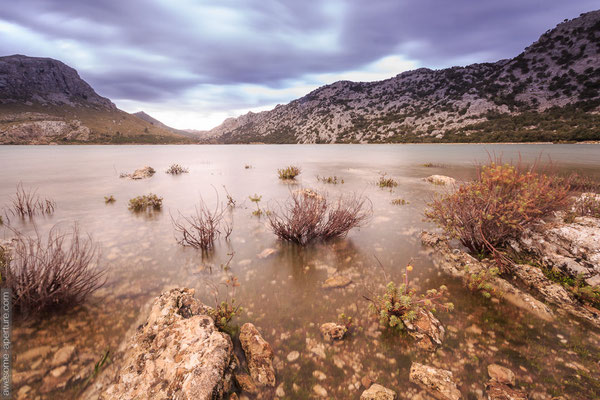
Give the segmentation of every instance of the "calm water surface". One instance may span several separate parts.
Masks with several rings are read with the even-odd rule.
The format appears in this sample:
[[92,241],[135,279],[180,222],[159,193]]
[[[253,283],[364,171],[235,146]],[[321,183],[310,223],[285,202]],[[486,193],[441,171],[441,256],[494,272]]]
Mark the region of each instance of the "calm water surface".
[[[230,270],[242,282],[235,295],[247,310],[236,322],[253,321],[275,349],[278,377],[287,398],[313,397],[312,387],[319,382],[332,398],[358,398],[363,389],[359,381],[366,376],[397,391],[401,398],[409,398],[419,391],[407,381],[411,361],[429,363],[452,370],[465,398],[482,398],[487,377],[486,366],[494,361],[515,370],[518,384],[541,399],[561,395],[579,399],[600,397],[599,333],[581,323],[564,319],[554,324],[544,323],[501,302],[496,304],[466,291],[459,282],[438,273],[420,244],[419,232],[434,228],[421,217],[427,201],[442,188],[424,182],[422,178],[436,173],[466,180],[475,174],[475,163],[485,161],[492,155],[502,155],[503,160],[552,161],[560,171],[577,171],[600,179],[600,145],[232,145],[228,146],[0,146],[0,207],[8,205],[18,183],[56,201],[58,207],[52,216],[35,218],[35,224],[12,218],[13,227],[31,234],[36,229],[43,234],[56,224],[67,230],[76,221],[82,231],[90,233],[102,248],[100,264],[108,269],[108,282],[84,308],[44,321],[17,321],[15,330],[16,372],[38,371],[36,377],[17,382],[15,392],[24,385],[31,387],[26,398],[76,398],[82,384],[76,377],[58,384],[61,390],[51,390],[56,382],[43,384],[53,353],[68,342],[77,345],[77,356],[69,370],[85,377],[105,349],[115,350],[144,303],[168,287],[180,286],[195,287],[197,296],[211,306],[214,302],[206,282],[218,284],[225,278],[220,266],[233,253]],[[350,232],[347,239],[300,248],[279,242],[267,227],[266,219],[251,215],[255,205],[248,200],[248,195],[262,195],[261,208],[276,208],[298,187],[325,191],[331,196],[351,192],[367,195],[373,204],[374,216],[365,227]],[[390,279],[399,280],[408,261],[414,259],[413,283],[424,290],[447,283],[457,310],[439,316],[449,333],[441,350],[432,356],[415,350],[409,339],[379,332],[363,298],[387,283],[377,257]],[[220,240],[214,252],[208,255],[177,245],[170,216],[190,215],[201,198],[211,207],[226,200],[223,185],[239,205],[227,214],[234,226],[230,241]],[[341,311],[354,317],[357,325],[350,337],[334,345],[322,344],[318,325],[335,320]],[[163,211],[150,215],[132,214],[126,206],[130,198],[151,192],[163,197]],[[328,276],[340,273],[350,275],[354,282],[345,289],[323,290],[320,286]],[[303,169],[296,185],[278,181],[276,170],[293,163]],[[130,172],[147,164],[158,171],[152,178],[138,181],[118,178],[121,172]],[[375,184],[382,172],[400,183],[393,191],[379,189]],[[188,174],[173,176],[163,173],[174,162],[190,168]],[[345,184],[329,185],[317,182],[316,175],[341,177]],[[296,349],[301,355],[298,361],[289,364],[286,355]],[[409,203],[400,207],[390,204],[393,198],[403,198]],[[114,195],[117,203],[104,205],[106,195]],[[328,377],[321,381],[312,374],[317,369]],[[25,352],[41,348],[42,358]],[[258,256],[267,248],[275,252],[264,258]],[[0,227],[2,237],[10,237],[10,231]],[[437,164],[428,168],[423,163]]]

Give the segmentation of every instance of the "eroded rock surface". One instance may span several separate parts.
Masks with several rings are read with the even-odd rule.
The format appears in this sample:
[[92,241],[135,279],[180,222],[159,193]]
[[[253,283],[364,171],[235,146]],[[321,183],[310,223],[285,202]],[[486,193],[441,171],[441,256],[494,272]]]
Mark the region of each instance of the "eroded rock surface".
[[230,390],[233,369],[235,365],[232,342],[229,336],[217,330],[212,319],[207,314],[207,308],[193,297],[194,289],[172,289],[162,294],[154,300],[147,320],[127,342],[124,353],[107,375],[113,381],[102,379],[81,398],[118,399],[158,399],[205,400],[220,399]]
[[276,382],[275,375],[275,371],[273,365],[274,354],[269,343],[265,341],[254,325],[250,323],[245,323],[241,328],[239,338],[246,357],[249,371],[252,378],[258,385],[274,387]]
[[152,167],[148,166],[144,167],[136,170],[133,173],[129,174],[121,174],[122,179],[123,178],[127,178],[131,179],[136,180],[144,179],[152,177],[155,173],[155,171]]
[[426,390],[437,399],[442,400],[456,400],[461,399],[461,394],[457,387],[457,386],[453,379],[453,375],[451,371],[444,370],[430,366],[417,363],[412,363],[409,377],[410,381],[420,386]]
[[418,317],[413,321],[403,321],[408,333],[416,340],[417,346],[425,350],[434,351],[441,345],[445,335],[445,330],[440,321],[429,311],[420,308]]
[[330,322],[321,325],[320,331],[323,336],[325,340],[339,340],[343,338],[347,330],[345,326],[336,323]]
[[378,384],[373,384],[361,394],[360,400],[394,400],[398,397],[395,392],[382,386]]
[[424,178],[424,180],[435,185],[452,186],[456,183],[455,179],[451,177],[442,175],[431,175],[431,176]]

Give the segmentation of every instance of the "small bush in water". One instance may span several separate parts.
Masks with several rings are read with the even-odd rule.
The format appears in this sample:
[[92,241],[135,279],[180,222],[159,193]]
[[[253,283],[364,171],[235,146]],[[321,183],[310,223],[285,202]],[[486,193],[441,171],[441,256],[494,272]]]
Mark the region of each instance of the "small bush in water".
[[284,180],[295,180],[295,179],[301,172],[300,168],[299,168],[295,166],[289,166],[287,167],[282,169],[278,169],[278,173],[279,179]]
[[420,310],[435,311],[438,306],[444,310],[449,311],[454,307],[452,303],[441,303],[448,293],[446,287],[441,285],[439,289],[432,289],[421,295],[417,294],[415,289],[409,287],[408,273],[414,268],[410,265],[407,265],[404,282],[398,286],[393,282],[389,282],[385,289],[385,293],[370,300],[370,310],[379,318],[380,324],[385,327],[400,331],[405,329],[405,323],[413,321],[419,316]]
[[163,199],[154,194],[150,194],[146,195],[140,196],[129,200],[129,209],[134,212],[151,211],[159,211],[162,207],[162,201]]
[[381,174],[377,184],[380,188],[390,188],[390,189],[398,186],[398,183],[394,179],[386,177],[387,175],[388,174],[385,173]]
[[111,204],[115,202],[116,200],[113,195],[109,195],[111,196],[105,196],[104,198],[105,204]]
[[188,169],[178,164],[172,164],[166,171],[166,173],[170,174],[175,175],[186,173],[190,172],[189,171]]

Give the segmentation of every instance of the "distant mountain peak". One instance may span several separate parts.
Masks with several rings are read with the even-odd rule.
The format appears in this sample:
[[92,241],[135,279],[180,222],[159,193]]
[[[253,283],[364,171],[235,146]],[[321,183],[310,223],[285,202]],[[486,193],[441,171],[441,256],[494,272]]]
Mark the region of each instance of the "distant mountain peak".
[[9,56],[0,57],[0,104],[15,103],[35,103],[51,105],[67,105],[75,107],[89,107],[113,110],[117,107],[108,99],[98,95],[91,86],[80,77],[76,70],[55,59],[32,57],[17,54]]

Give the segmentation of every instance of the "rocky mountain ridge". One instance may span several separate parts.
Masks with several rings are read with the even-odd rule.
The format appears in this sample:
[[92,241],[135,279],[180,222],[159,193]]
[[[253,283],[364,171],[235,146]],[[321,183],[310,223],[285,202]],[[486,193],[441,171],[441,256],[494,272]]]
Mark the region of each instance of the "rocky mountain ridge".
[[189,143],[193,140],[169,129],[165,126],[151,123],[118,109],[110,100],[97,94],[91,86],[80,77],[76,70],[57,60],[16,55],[0,57],[0,144],[115,143]]
[[272,143],[399,142],[464,141],[600,140],[598,111],[600,103],[600,11],[593,11],[562,23],[547,32],[519,55],[511,59],[439,70],[423,68],[402,73],[392,78],[376,82],[360,82],[340,81],[317,89],[303,97],[269,111],[245,114],[237,118],[232,118],[208,132],[220,142],[229,143],[263,142]]

